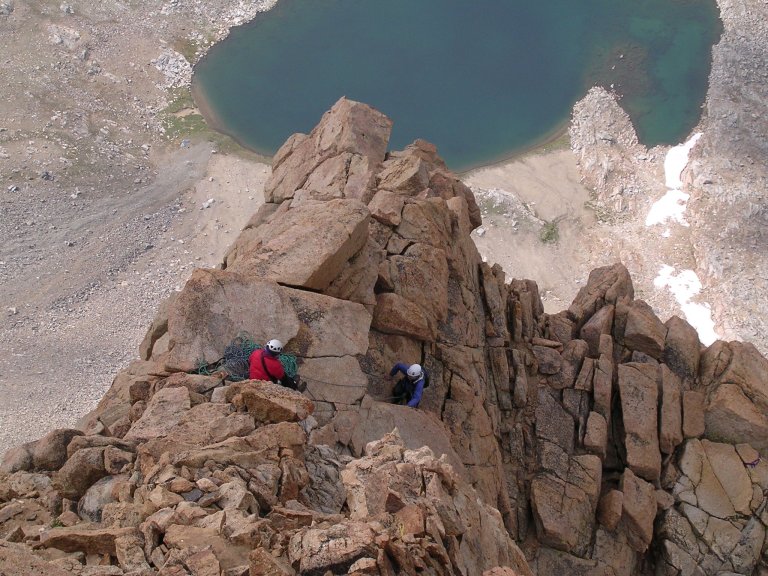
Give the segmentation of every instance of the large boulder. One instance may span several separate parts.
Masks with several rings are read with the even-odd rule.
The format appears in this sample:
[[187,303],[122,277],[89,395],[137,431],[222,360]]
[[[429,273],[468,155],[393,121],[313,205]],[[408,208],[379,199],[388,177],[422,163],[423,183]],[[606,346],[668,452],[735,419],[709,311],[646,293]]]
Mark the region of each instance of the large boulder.
[[225,395],[226,402],[233,402],[237,408],[245,408],[250,415],[259,423],[266,423],[302,421],[314,412],[314,406],[310,400],[301,394],[285,387],[269,382],[250,380],[233,384],[226,388]]
[[67,458],[67,447],[73,438],[83,434],[80,430],[72,429],[57,429],[50,432],[40,439],[9,450],[4,456],[0,465],[0,471],[7,472],[15,472],[20,470],[33,471],[55,471],[63,466]]
[[664,347],[663,361],[666,365],[681,378],[691,381],[697,377],[699,368],[701,345],[696,330],[687,322],[676,316],[672,316],[665,324],[667,331]]
[[143,414],[132,426],[124,438],[127,440],[144,441],[164,436],[176,425],[191,407],[190,391],[183,387],[163,388],[152,397]]
[[345,264],[364,247],[368,239],[369,212],[365,205],[354,199],[337,199],[326,202],[306,202],[281,212],[279,218],[274,218],[241,239],[233,248],[227,260],[227,269],[250,277],[272,280],[281,284],[316,290],[325,290],[341,272]]
[[274,283],[248,277],[228,271],[208,270],[196,270],[172,306],[169,316],[169,351],[165,363],[171,371],[195,371],[200,363],[209,364],[223,357],[225,347],[240,333],[247,332],[258,342],[264,342],[278,336],[286,345],[286,349],[304,358],[353,356],[364,354],[367,348],[371,316],[362,305],[310,292],[280,286]]
[[659,448],[658,423],[658,367],[649,364],[629,363],[618,365],[618,381],[625,432],[624,442],[626,447],[628,466],[639,476],[650,481],[659,480],[661,468],[661,456]]
[[700,376],[701,382],[707,394],[706,413],[706,437],[716,441],[726,441],[732,443],[748,443],[758,450],[764,457],[768,457],[768,362],[751,343],[729,342],[717,341],[701,355]]
[[634,290],[631,278],[625,266],[621,264],[616,264],[593,270],[590,274],[587,284],[580,290],[569,309],[569,314],[574,320],[579,330],[592,316],[596,312],[608,304],[615,304],[620,301],[631,301],[634,297]]
[[118,537],[137,534],[137,528],[98,528],[91,526],[72,526],[74,527],[54,528],[43,532],[40,537],[40,545],[45,548],[54,548],[67,552],[75,552],[79,551],[89,554],[116,555],[115,542]]
[[538,537],[543,544],[564,551],[584,555],[588,549],[593,533],[602,477],[602,465],[600,459],[593,455],[585,455],[570,457],[565,455],[557,461],[568,463],[562,467],[536,476],[531,483],[531,504]]
[[636,476],[631,469],[626,469],[622,476],[620,486],[623,494],[622,503],[622,514],[620,522],[624,525],[632,547],[639,552],[644,552],[650,546],[653,535],[653,525],[657,509],[654,487],[649,483]]
[[367,202],[370,198],[374,174],[385,155],[392,123],[387,117],[367,105],[342,98],[322,118],[320,122],[308,136],[301,134],[294,135],[278,150],[273,159],[272,175],[265,186],[265,201],[278,203],[293,197],[297,190],[316,190],[328,197],[345,195]]
[[61,496],[75,501],[82,497],[95,482],[108,475],[104,462],[104,447],[94,447],[79,450],[71,457],[53,477],[53,485]]
[[10,576],[71,576],[72,572],[47,562],[24,546],[0,540],[0,574],[6,574]]
[[643,301],[639,300],[633,302],[628,306],[623,336],[623,342],[629,349],[641,352],[659,360],[663,358],[667,328],[655,314],[650,306]]

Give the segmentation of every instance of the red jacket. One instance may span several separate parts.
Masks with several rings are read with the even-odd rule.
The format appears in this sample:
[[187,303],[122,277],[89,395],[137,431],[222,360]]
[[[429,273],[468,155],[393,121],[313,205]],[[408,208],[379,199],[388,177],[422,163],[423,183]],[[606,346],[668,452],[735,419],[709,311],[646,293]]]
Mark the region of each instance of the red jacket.
[[[265,349],[257,349],[249,356],[249,378],[254,380],[275,381],[284,378],[285,372],[283,367],[278,357],[265,352]],[[266,366],[268,373],[264,371],[264,366]]]

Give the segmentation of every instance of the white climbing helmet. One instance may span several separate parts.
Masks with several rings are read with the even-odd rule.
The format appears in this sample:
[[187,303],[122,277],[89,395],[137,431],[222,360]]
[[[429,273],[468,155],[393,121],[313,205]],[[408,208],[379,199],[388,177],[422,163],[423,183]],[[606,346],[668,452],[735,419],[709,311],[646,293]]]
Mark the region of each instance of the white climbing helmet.
[[416,381],[421,378],[423,374],[421,366],[418,364],[413,364],[407,369],[407,374],[408,378],[412,381]]
[[270,353],[275,354],[280,354],[283,350],[283,346],[282,342],[276,339],[272,339],[266,344],[266,348]]

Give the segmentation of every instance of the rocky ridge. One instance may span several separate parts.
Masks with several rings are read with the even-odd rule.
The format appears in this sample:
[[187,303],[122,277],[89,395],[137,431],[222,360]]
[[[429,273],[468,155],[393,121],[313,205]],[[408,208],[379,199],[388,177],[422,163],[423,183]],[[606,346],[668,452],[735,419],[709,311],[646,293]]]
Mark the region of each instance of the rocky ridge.
[[[505,565],[520,574],[670,574],[766,574],[768,470],[768,362],[751,344],[718,342],[704,349],[692,327],[676,316],[663,323],[645,302],[636,298],[628,270],[620,264],[596,269],[567,311],[545,315],[534,281],[505,279],[502,269],[483,263],[469,235],[481,223],[473,195],[443,164],[432,145],[419,140],[401,152],[386,152],[391,122],[369,106],[341,99],[309,135],[293,135],[276,155],[264,205],[252,218],[217,270],[196,270],[182,291],[164,304],[142,343],[139,359],[119,374],[99,406],[74,429],[58,431],[7,452],[0,467],[0,537],[0,569],[32,564],[47,573],[192,575],[361,573],[478,573]],[[303,395],[265,383],[194,374],[199,366],[219,360],[226,345],[244,329],[260,341],[277,335],[298,358],[307,389]],[[387,403],[392,383],[385,375],[395,360],[420,361],[433,377],[418,411]]]
[[[188,233],[201,202],[216,195],[217,203],[227,192],[207,182],[218,175],[214,158],[239,159],[243,153],[210,155],[220,146],[195,141],[221,138],[202,127],[202,120],[184,90],[166,88],[184,82],[193,63],[232,26],[243,23],[274,4],[272,0],[261,2],[180,0],[131,3],[110,0],[57,3],[19,0],[0,3],[0,50],[5,54],[0,121],[0,235],[7,240],[0,252],[0,377],[14,409],[0,407],[0,419],[11,423],[0,431],[0,449],[40,435],[51,426],[71,426],[82,411],[92,407],[108,386],[115,366],[125,366],[155,310],[155,302],[183,284],[193,266],[207,263],[210,250],[195,254]],[[698,271],[723,338],[746,338],[766,353],[764,317],[759,306],[765,296],[760,194],[765,177],[764,123],[765,7],[763,2],[719,0],[725,32],[714,52],[709,98],[700,128],[711,129],[693,152],[689,181],[701,183],[693,189],[688,216],[697,238],[691,242],[684,231],[668,250],[678,264]],[[559,268],[573,283],[586,270],[620,258],[630,269],[638,292],[662,315],[682,312],[672,296],[654,287],[659,262],[642,256],[657,251],[658,238],[637,233],[633,226],[600,226],[575,238],[568,254],[555,253]],[[660,174],[660,154],[650,150],[646,160],[637,161],[635,183],[646,183],[645,170]],[[660,188],[659,181],[622,202],[638,207]],[[233,209],[214,225],[224,233],[239,230]],[[573,253],[586,255],[590,264],[573,266]],[[66,385],[51,366],[68,366]],[[193,140],[190,148],[178,147],[184,137]],[[745,214],[749,225],[733,227]],[[724,251],[718,243],[721,235],[730,250]],[[170,129],[183,120],[184,130]],[[29,354],[33,350],[47,350],[45,355]],[[615,218],[599,209],[598,217]],[[97,326],[88,319],[99,316]]]

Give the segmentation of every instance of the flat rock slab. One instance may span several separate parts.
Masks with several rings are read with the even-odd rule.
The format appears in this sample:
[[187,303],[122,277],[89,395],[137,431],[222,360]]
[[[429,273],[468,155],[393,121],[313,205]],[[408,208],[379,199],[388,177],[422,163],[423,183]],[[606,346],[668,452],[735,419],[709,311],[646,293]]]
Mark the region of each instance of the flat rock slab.
[[370,213],[367,207],[356,199],[336,199],[323,202],[308,201],[284,211],[281,215],[261,225],[251,233],[240,237],[244,245],[236,246],[238,256],[227,269],[256,278],[272,280],[284,284],[316,290],[325,290],[341,272],[344,266],[367,242]]
[[768,457],[768,361],[752,344],[737,342],[728,343],[719,341],[710,346],[702,355],[700,370],[701,380],[707,392],[707,400],[705,419],[707,437],[736,444],[748,443],[760,452],[764,457]]
[[55,548],[67,552],[83,551],[87,554],[106,554],[115,555],[115,540],[119,537],[138,533],[136,528],[107,528],[90,530],[79,526],[65,528],[54,528],[41,534],[40,543],[43,548]]
[[286,344],[286,350],[303,358],[355,356],[365,354],[368,347],[368,333],[372,317],[362,305],[310,292],[285,287],[272,282],[255,279],[225,270],[196,270],[172,306],[169,315],[169,351],[165,361],[170,371],[194,371],[200,362],[213,363],[222,357],[226,346],[241,332],[246,331],[258,342],[265,342],[272,338],[278,338]]
[[300,393],[279,385],[269,382],[251,380],[233,384],[227,387],[226,394],[226,400],[230,402],[234,401],[236,405],[241,404],[259,423],[291,422],[300,421],[311,415],[314,410],[314,405],[310,400]]
[[650,481],[659,480],[661,465],[661,456],[659,448],[658,423],[658,400],[657,367],[648,364],[629,363],[618,365],[618,378],[625,432],[625,441],[628,465],[636,474]]
[[128,440],[145,441],[166,435],[173,427],[177,425],[186,412],[191,408],[191,402],[189,390],[183,387],[164,388],[153,396],[140,419],[135,422],[124,438]]
[[27,548],[21,545],[0,541],[0,574],[18,576],[71,576],[71,572],[60,568],[45,561],[33,553]]

